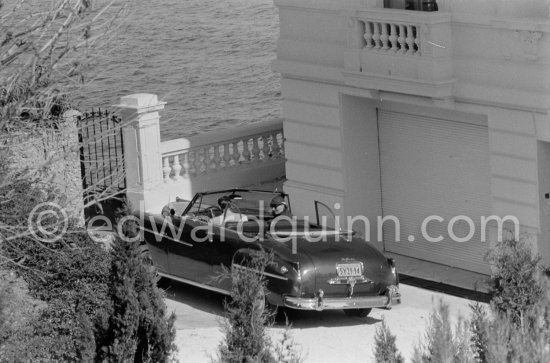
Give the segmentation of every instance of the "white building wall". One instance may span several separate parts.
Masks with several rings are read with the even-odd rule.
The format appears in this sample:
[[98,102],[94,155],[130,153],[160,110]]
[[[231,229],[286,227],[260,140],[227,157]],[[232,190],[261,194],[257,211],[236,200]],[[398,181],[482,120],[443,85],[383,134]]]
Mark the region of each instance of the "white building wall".
[[[312,199],[342,203],[341,216],[362,213],[372,216],[380,212],[379,185],[376,179],[375,123],[369,123],[381,102],[393,101],[408,107],[426,107],[443,116],[447,113],[463,113],[488,120],[489,134],[492,212],[498,215],[517,215],[524,231],[528,232],[535,248],[550,262],[550,255],[544,221],[541,177],[550,167],[544,165],[545,155],[541,156],[537,141],[550,141],[550,21],[549,6],[546,0],[507,1],[501,0],[439,0],[440,15],[427,16],[428,21],[436,19],[445,25],[446,13],[450,15],[450,35],[430,45],[432,54],[440,47],[447,47],[444,52],[429,61],[447,68],[450,54],[451,76],[441,81],[451,86],[441,91],[438,79],[420,77],[410,82],[396,79],[386,72],[378,74],[375,82],[363,76],[357,56],[362,51],[361,34],[354,17],[362,15],[404,18],[403,11],[391,10],[368,12],[382,7],[382,0],[351,0],[338,2],[325,0],[276,0],[280,13],[281,34],[274,69],[282,74],[283,115],[288,158],[286,190],[293,196],[293,209],[300,215],[313,215]],[[409,62],[417,62],[419,73],[425,65],[412,56]],[[387,67],[368,67],[373,70],[391,69],[391,65]],[[365,113],[365,118],[357,117],[356,112]],[[414,67],[405,71],[414,75]],[[374,139],[361,140],[365,135]]]

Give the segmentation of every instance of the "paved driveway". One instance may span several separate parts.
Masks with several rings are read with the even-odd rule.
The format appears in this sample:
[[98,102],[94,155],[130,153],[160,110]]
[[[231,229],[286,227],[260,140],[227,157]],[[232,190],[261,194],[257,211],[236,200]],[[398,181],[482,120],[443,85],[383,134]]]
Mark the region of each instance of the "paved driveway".
[[[292,336],[301,349],[306,362],[373,362],[373,346],[375,330],[384,316],[393,333],[397,336],[397,346],[408,361],[420,337],[424,335],[425,327],[432,309],[440,299],[449,304],[454,318],[459,314],[469,317],[469,300],[403,284],[400,285],[404,303],[389,310],[375,308],[367,318],[352,318],[345,316],[342,311],[308,312],[287,311],[290,320],[293,325]],[[170,311],[174,311],[177,317],[176,324],[177,331],[176,342],[178,348],[177,359],[181,362],[209,362],[216,354],[216,350],[223,336],[219,326],[223,315],[223,295],[206,291],[180,283],[163,280],[160,286],[167,289],[167,305]],[[268,332],[277,340],[284,328],[284,315],[280,314],[276,325]]]

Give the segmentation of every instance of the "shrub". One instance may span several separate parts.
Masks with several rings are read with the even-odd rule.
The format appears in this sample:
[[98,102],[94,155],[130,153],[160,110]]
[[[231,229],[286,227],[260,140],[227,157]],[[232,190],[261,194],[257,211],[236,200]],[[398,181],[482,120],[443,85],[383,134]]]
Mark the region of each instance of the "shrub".
[[224,303],[226,318],[222,324],[222,330],[225,335],[224,341],[219,345],[217,362],[241,362],[298,363],[302,361],[301,352],[297,347],[290,333],[291,328],[287,318],[285,329],[282,334],[280,340],[274,343],[267,334],[267,328],[273,326],[276,311],[269,306],[266,299],[266,281],[262,272],[273,262],[273,254],[261,250],[251,251],[250,255],[241,259],[238,263],[245,268],[224,269],[218,279],[232,279],[231,300]]
[[40,313],[41,310],[47,306],[44,303],[31,297],[28,292],[28,288],[27,284],[21,277],[17,277],[13,271],[0,270],[0,361],[15,361],[20,357],[19,353],[21,346],[19,336],[27,336],[32,333],[32,323]]
[[487,254],[487,261],[492,264],[493,269],[490,280],[491,283],[490,292],[492,296],[491,303],[495,310],[502,314],[510,314],[514,322],[519,323],[523,314],[539,300],[543,294],[543,290],[540,283],[541,269],[539,265],[540,261],[540,256],[533,256],[531,249],[525,242],[512,239],[497,243],[496,247]]
[[470,305],[472,316],[470,323],[470,330],[472,334],[471,339],[471,343],[474,356],[475,362],[479,363],[483,363],[487,362],[487,354],[489,334],[489,328],[487,312],[483,305],[475,303]]
[[412,362],[417,363],[434,362],[441,363],[460,363],[473,362],[473,354],[470,348],[470,338],[466,322],[460,317],[459,317],[454,333],[451,325],[448,305],[440,301],[438,307],[432,312],[427,329],[426,336],[427,342],[423,345],[421,344],[415,348],[415,355]]
[[404,361],[395,344],[396,338],[391,332],[384,319],[383,318],[381,325],[376,328],[375,343],[375,351],[374,349],[375,361],[378,363],[403,363]]
[[272,260],[272,256],[266,253],[258,252],[250,259],[240,262],[248,268],[233,268],[231,272],[225,270],[221,278],[232,277],[231,301],[225,303],[226,319],[222,327],[225,334],[224,340],[219,347],[218,357],[221,362],[274,362],[274,358],[270,350],[272,343],[266,332],[266,325],[270,317],[269,310],[256,308],[265,302],[264,298],[266,286],[266,281],[262,274],[255,272],[264,270]]
[[496,313],[496,317],[487,323],[490,333],[487,342],[487,362],[546,362],[550,361],[550,286],[545,282],[545,292],[535,305],[524,311],[523,315],[518,320],[517,316],[510,314]]
[[302,361],[301,353],[297,348],[293,338],[290,333],[291,326],[288,321],[288,318],[286,318],[286,323],[285,328],[280,339],[277,343],[272,349],[275,362],[282,363],[298,363]]
[[102,339],[98,345],[102,347],[99,356],[102,360],[109,361],[164,362],[168,361],[172,352],[175,348],[173,342],[175,335],[174,321],[176,315],[167,316],[162,294],[156,285],[157,279],[153,273],[140,261],[138,243],[128,243],[116,238],[111,251],[112,261],[111,266],[108,296],[112,304],[112,314],[109,319],[108,324],[102,335]]

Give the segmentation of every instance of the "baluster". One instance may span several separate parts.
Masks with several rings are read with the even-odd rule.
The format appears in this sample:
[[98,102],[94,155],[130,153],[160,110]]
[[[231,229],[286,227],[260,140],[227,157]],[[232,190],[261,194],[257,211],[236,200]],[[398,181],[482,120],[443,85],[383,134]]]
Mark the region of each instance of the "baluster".
[[407,34],[406,41],[408,49],[407,54],[410,55],[414,54],[414,44],[413,29],[412,25],[407,25]]
[[397,28],[395,24],[390,24],[390,33],[389,40],[391,44],[391,50],[396,54],[399,49],[397,41]]
[[203,162],[203,166],[205,170],[205,173],[208,173],[210,168],[211,159],[210,156],[209,147],[205,147],[204,149],[203,147],[203,157],[204,155]]
[[242,153],[244,160],[243,162],[247,163],[250,162],[250,158],[251,154],[249,150],[249,140],[248,138],[244,138],[243,141],[243,151]]
[[280,155],[280,149],[277,137],[278,136],[278,132],[274,132],[272,135],[271,157],[273,159],[277,159]]
[[[285,152],[285,144],[284,146],[285,138],[283,132],[284,131],[281,131],[278,136],[280,136],[280,142],[278,143],[279,147],[279,156],[282,157],[284,156]],[[278,139],[279,141],[279,138]]]
[[414,29],[415,36],[414,37],[414,43],[416,46],[415,56],[419,56],[421,55],[420,48],[420,39],[419,28],[415,26]]
[[405,54],[406,52],[406,43],[405,30],[405,26],[401,24],[399,26],[399,31],[398,40],[400,51],[398,51],[402,54]]
[[162,167],[163,174],[163,178],[165,183],[168,182],[170,182],[170,177],[171,169],[169,161],[169,157],[165,157],[163,160],[163,169]]
[[268,134],[262,136],[263,148],[262,146],[263,160],[265,161],[271,158],[270,153],[271,147],[270,149],[269,140],[270,135]]
[[372,49],[373,47],[373,34],[371,28],[371,23],[367,21],[364,22],[365,26],[365,29],[364,38],[366,42],[365,48],[368,49]]
[[201,158],[201,153],[199,150],[195,150],[195,154],[194,152],[195,158],[194,163],[195,165],[196,175],[200,175],[202,172],[202,166],[203,164]]
[[189,153],[187,152],[183,154],[183,164],[182,162],[183,170],[183,178],[189,178],[190,174],[190,170]]
[[214,169],[222,168],[221,167],[221,158],[219,148],[220,150],[220,145],[215,145],[214,148],[214,156],[212,160],[213,162]]
[[374,22],[373,25],[373,34],[372,38],[374,42],[374,48],[375,50],[379,50],[380,48],[380,36],[379,23]]
[[382,23],[380,24],[381,28],[381,34],[380,39],[382,43],[382,50],[386,51],[389,49],[388,42],[389,38],[388,33],[388,24],[384,23]]
[[179,181],[180,179],[180,172],[182,168],[179,161],[179,155],[175,155],[173,164],[172,169],[174,172],[174,180]]
[[200,175],[201,171],[201,156],[199,150],[193,150],[193,163],[195,171],[193,175]]
[[259,144],[258,144],[260,136],[254,136],[252,139],[253,144],[252,153],[253,158],[253,162],[259,162],[260,160],[260,151]]
[[232,158],[229,151],[229,147],[230,143],[226,143],[222,146],[224,147],[223,156],[224,166],[225,168],[229,168],[230,166],[230,162]]
[[241,154],[238,147],[239,141],[235,141],[234,143],[233,141],[233,149],[232,158],[234,161],[234,165],[237,166],[238,166],[241,155]]

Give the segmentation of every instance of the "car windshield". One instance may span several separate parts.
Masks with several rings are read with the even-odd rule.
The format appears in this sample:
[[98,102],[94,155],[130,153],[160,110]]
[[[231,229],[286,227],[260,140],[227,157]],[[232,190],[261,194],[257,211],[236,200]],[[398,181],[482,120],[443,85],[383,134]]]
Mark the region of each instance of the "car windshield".
[[282,196],[286,201],[288,206],[288,197],[286,194],[278,192],[251,191],[243,190],[230,190],[226,191],[200,194],[194,198],[194,202],[188,209],[187,213],[200,213],[212,207],[218,207],[218,199],[223,197],[230,198],[232,207],[233,207],[243,214],[254,216],[261,218],[268,218],[272,216],[270,205],[271,200],[276,196]]

